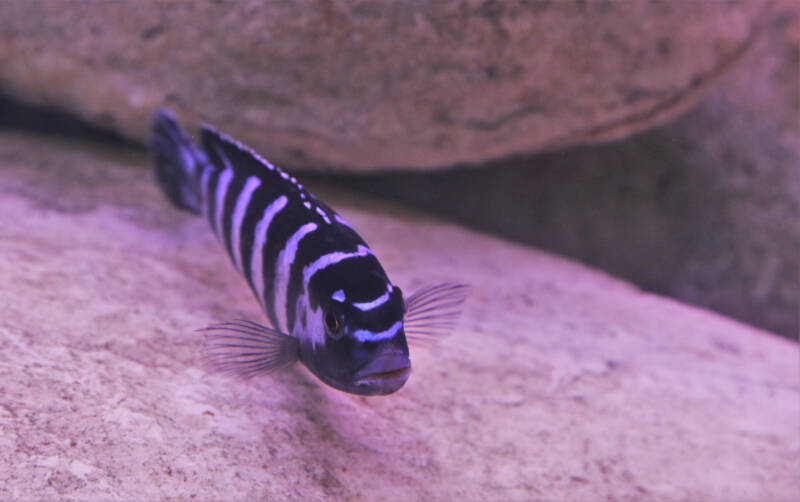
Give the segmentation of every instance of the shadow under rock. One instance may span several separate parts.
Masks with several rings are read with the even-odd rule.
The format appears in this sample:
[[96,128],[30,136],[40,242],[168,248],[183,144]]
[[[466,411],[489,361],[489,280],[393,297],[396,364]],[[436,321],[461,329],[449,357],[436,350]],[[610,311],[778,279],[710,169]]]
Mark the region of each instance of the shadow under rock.
[[98,143],[118,148],[124,148],[136,150],[142,150],[142,145],[128,139],[111,129],[89,122],[58,108],[49,108],[28,104],[15,99],[0,91],[0,130],[17,130],[34,132],[40,134],[58,136],[62,138],[80,141]]

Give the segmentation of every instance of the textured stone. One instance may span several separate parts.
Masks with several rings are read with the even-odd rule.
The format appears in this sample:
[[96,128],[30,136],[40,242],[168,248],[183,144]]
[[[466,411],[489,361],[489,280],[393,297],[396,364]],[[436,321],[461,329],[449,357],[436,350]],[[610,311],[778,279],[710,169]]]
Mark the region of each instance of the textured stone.
[[674,122],[622,142],[500,162],[485,169],[463,169],[437,173],[367,175],[343,180],[347,186],[389,197],[474,227],[573,257],[630,280],[645,288],[711,309],[796,339],[800,330],[798,314],[800,299],[800,96],[797,85],[800,80],[800,7],[795,1],[776,2],[765,33],[726,81],[698,107]]
[[395,167],[421,168],[480,162],[500,157],[620,137],[661,122],[692,105],[743,57],[761,27],[765,2],[497,2],[493,1],[401,2],[148,2],[134,10],[124,3],[99,0],[65,3],[42,1],[5,0],[0,21],[0,88],[20,99],[61,108],[142,141],[150,113],[157,105],[168,104],[188,121],[202,119],[219,125],[266,154],[276,163],[304,168],[334,167],[361,170]]
[[87,146],[4,133],[0,137],[0,499],[154,500],[158,499],[239,500],[272,499],[325,500],[586,500],[590,499],[795,500],[800,496],[800,394],[798,345],[707,312],[639,291],[628,284],[566,260],[322,187],[322,194],[357,227],[379,255],[395,283],[408,291],[431,281],[460,280],[475,286],[458,331],[433,348],[411,347],[414,372],[406,387],[388,398],[356,398],[325,387],[300,367],[245,383],[205,372],[198,363],[202,339],[194,330],[208,323],[238,317],[263,319],[253,298],[202,220],[170,208],[149,178],[140,153],[102,151]]

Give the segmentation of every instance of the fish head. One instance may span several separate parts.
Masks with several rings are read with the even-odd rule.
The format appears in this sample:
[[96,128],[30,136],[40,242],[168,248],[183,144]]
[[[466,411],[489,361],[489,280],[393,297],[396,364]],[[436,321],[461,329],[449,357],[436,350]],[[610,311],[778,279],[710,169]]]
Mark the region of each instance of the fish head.
[[403,325],[405,306],[401,290],[386,281],[376,284],[361,284],[337,290],[319,303],[318,320],[312,323],[317,328],[316,343],[301,343],[301,360],[325,383],[345,392],[362,395],[384,395],[393,393],[402,387],[408,379],[411,369],[408,346]]

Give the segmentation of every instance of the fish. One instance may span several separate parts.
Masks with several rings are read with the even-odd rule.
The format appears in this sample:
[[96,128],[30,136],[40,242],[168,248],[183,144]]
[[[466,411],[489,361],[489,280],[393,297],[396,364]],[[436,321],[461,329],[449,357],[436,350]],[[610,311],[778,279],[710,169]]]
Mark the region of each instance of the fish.
[[400,288],[391,282],[373,251],[346,220],[304,188],[297,179],[237,141],[207,125],[200,125],[199,144],[194,143],[170,110],[161,107],[152,116],[149,144],[157,183],[172,205],[205,219],[254,294],[271,326],[247,319],[235,319],[210,325],[200,330],[205,334],[204,360],[211,369],[245,378],[280,370],[299,362],[326,385],[344,392],[360,395],[389,395],[404,386],[411,372],[408,341],[424,343],[439,339],[452,330],[471,289],[469,285],[456,282],[436,284],[422,288],[406,298]]

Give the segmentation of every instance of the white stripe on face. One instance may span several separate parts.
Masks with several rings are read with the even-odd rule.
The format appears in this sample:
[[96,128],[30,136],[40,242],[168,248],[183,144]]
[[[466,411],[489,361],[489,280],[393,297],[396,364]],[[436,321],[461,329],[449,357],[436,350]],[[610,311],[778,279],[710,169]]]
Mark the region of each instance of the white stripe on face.
[[402,321],[398,321],[388,329],[382,332],[375,333],[368,330],[364,330],[362,329],[354,331],[353,335],[357,340],[362,342],[366,341],[370,341],[374,342],[390,338],[396,335],[398,331],[402,328]]
[[227,168],[220,174],[216,189],[215,200],[215,230],[218,237],[223,241],[222,229],[223,231],[223,223],[224,205],[228,189],[233,178],[234,174],[232,168]]
[[345,252],[335,252],[324,255],[305,267],[303,270],[303,287],[306,292],[308,289],[308,285],[313,275],[329,266],[350,258],[368,256],[373,254],[370,249],[363,245],[359,245],[356,252],[347,253]]
[[289,327],[287,325],[286,299],[288,292],[288,284],[290,277],[291,268],[294,261],[299,243],[305,236],[317,229],[316,223],[307,223],[298,229],[288,240],[285,247],[280,253],[276,262],[275,277],[274,308],[278,322],[277,328],[288,331]]
[[286,196],[280,196],[271,203],[265,210],[263,216],[256,226],[255,233],[255,240],[252,251],[250,267],[250,275],[252,282],[253,288],[262,306],[265,307],[264,277],[263,274],[263,253],[269,228],[273,219],[286,205],[288,200]]
[[241,250],[241,229],[243,220],[245,216],[252,197],[253,192],[260,186],[261,182],[257,177],[251,176],[247,180],[243,189],[238,198],[233,212],[231,232],[231,246],[234,262],[239,273],[243,273]]
[[367,302],[353,303],[353,306],[357,308],[362,311],[368,311],[378,307],[382,305],[388,301],[390,297],[391,285],[388,289],[388,291],[373,301]]

